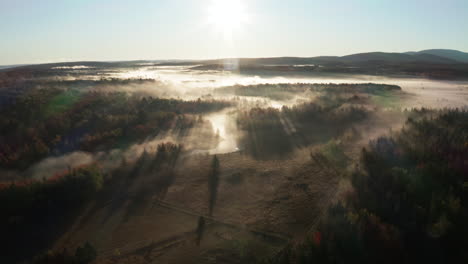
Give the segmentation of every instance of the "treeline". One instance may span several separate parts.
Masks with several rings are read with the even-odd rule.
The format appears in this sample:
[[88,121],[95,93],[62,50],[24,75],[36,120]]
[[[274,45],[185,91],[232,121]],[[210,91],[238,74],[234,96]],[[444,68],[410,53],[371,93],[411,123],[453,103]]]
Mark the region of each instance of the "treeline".
[[162,198],[167,190],[173,182],[175,177],[174,169],[183,149],[182,145],[179,145],[168,142],[158,145],[156,153],[151,154],[145,151],[136,162],[133,169],[128,176],[134,179],[142,176],[147,178],[151,184],[151,191],[158,195]]
[[290,107],[284,106],[281,110],[272,108],[254,108],[240,113],[237,118],[238,127],[244,132],[241,142],[242,147],[248,152],[257,157],[276,156],[281,156],[288,153],[297,147],[301,147],[316,143],[325,142],[333,138],[341,135],[355,123],[365,120],[369,115],[369,111],[360,106],[349,104],[350,99],[341,97],[329,96],[318,97],[314,102],[303,103]]
[[402,90],[400,86],[393,85],[369,83],[357,84],[350,84],[346,83],[340,84],[328,83],[322,84],[314,83],[316,84],[302,83],[280,83],[278,84],[269,84],[243,85],[238,85],[220,88],[215,90],[215,93],[222,94],[230,94],[240,96],[265,97],[275,100],[288,100],[293,98],[297,95],[309,92],[318,93],[318,92],[333,93],[356,93],[379,94],[386,92]]
[[[73,169],[61,174],[42,180],[26,180],[13,183],[0,185],[0,248],[4,254],[0,254],[0,263],[15,263],[21,261],[31,261],[36,264],[45,263],[56,263],[85,264],[93,260],[97,255],[96,251],[90,244],[86,244],[79,248],[54,251],[49,250],[53,244],[71,225],[90,201],[94,201],[94,207],[90,211],[107,206],[111,200],[113,206],[124,206],[120,203],[128,203],[128,207],[124,217],[130,217],[138,213],[149,203],[155,202],[155,199],[164,199],[165,194],[176,178],[175,168],[183,150],[182,146],[168,142],[159,144],[154,152],[144,151],[135,162],[129,162],[122,160],[120,166],[104,175],[97,165]],[[103,218],[110,217],[113,212],[112,208]]]
[[80,92],[76,90],[50,89],[35,89],[17,98],[14,103],[3,109],[0,118],[0,168],[15,169],[25,169],[34,162],[49,155],[58,155],[77,150],[90,151],[105,150],[124,147],[134,142],[143,140],[147,138],[169,130],[176,132],[183,133],[194,126],[200,119],[193,115],[220,110],[230,105],[228,101],[202,100],[186,101],[148,97],[134,96],[118,92],[105,93],[93,92]]
[[102,88],[105,92],[107,88],[112,88],[130,86],[145,85],[149,87],[157,87],[164,86],[164,83],[156,79],[142,78],[110,78],[102,77],[98,79],[93,75],[89,76],[89,79],[86,79],[86,75],[79,71],[72,71],[70,72],[76,74],[77,79],[68,79],[60,77],[60,75],[54,76],[54,75],[49,78],[40,78],[32,79],[22,83],[21,85],[35,89],[40,88],[62,89],[66,88],[66,89],[70,88],[83,91],[83,90],[96,91],[100,92]]
[[73,253],[65,250],[60,252],[49,251],[46,253],[35,258],[32,262],[34,264],[88,264],[95,260],[98,256],[96,251],[94,247],[88,243],[87,243],[82,246],[76,249],[77,250]]
[[14,103],[18,97],[25,93],[35,89],[68,89],[70,88],[81,91],[98,91],[115,90],[116,87],[140,86],[144,85],[150,87],[160,87],[166,85],[159,80],[144,78],[122,78],[100,77],[107,72],[101,72],[93,68],[90,70],[76,70],[68,71],[52,69],[45,70],[37,69],[20,68],[4,71],[0,71],[0,111],[7,105]]
[[126,219],[139,214],[146,209],[149,204],[163,200],[168,190],[175,180],[177,176],[176,168],[184,149],[182,145],[166,142],[158,145],[155,151],[144,150],[135,162],[129,162],[123,159],[119,166],[110,172],[110,176],[104,187],[95,201],[95,208],[103,208],[109,205],[109,201],[112,201],[111,206],[105,214],[102,221],[105,221],[115,213],[116,208],[125,208],[124,218]]
[[32,181],[0,187],[0,246],[2,253],[0,257],[0,263],[15,263],[21,260],[25,260],[50,247],[52,242],[58,237],[66,226],[73,220],[85,203],[91,200],[102,187],[104,181],[103,176],[97,167],[92,166],[73,170],[64,175],[46,180]]
[[394,136],[381,138],[370,143],[369,147],[363,150],[360,168],[351,175],[352,189],[347,192],[340,203],[330,209],[327,219],[301,245],[286,248],[273,263],[468,263],[468,171],[468,111],[449,110],[440,113],[435,117],[424,117],[418,120],[409,118],[404,129]]

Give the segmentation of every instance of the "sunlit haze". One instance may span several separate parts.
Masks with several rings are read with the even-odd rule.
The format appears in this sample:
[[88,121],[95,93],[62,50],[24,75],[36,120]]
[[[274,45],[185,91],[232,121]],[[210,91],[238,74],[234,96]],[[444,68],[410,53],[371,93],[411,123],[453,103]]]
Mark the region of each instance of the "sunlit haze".
[[345,55],[360,52],[377,51],[400,52],[433,48],[447,48],[468,51],[468,15],[468,2],[463,0],[438,1],[434,0],[381,0],[322,1],[308,0],[161,0],[155,1],[93,0],[71,1],[49,0],[17,0],[13,1],[1,0],[0,5],[0,65],[65,61],[90,60],[180,59],[202,59],[238,56],[243,57]]
[[468,0],[0,0],[0,231],[0,264],[152,264],[284,264],[311,263],[330,264],[357,263],[361,264],[388,263],[415,264],[468,263]]

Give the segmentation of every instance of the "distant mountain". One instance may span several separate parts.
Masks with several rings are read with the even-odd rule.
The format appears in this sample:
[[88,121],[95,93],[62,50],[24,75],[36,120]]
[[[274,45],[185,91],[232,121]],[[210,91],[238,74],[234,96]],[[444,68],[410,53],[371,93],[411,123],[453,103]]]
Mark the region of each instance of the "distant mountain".
[[429,63],[446,64],[456,63],[455,60],[431,54],[424,54],[426,53],[418,54],[395,53],[373,52],[368,53],[363,53],[350,55],[341,57],[341,60],[348,62],[356,63],[363,62],[377,62],[398,63],[421,62]]
[[417,52],[408,52],[405,54],[412,55],[416,55],[427,54],[434,55],[440,57],[446,58],[460,62],[464,63],[468,63],[468,53],[462,52],[457,50],[443,49],[428,49],[430,50],[425,50]]
[[[94,67],[130,67],[141,66],[145,64],[156,66],[157,65],[195,65],[199,64],[212,67],[234,63],[238,63],[244,66],[248,65],[281,66],[313,65],[330,66],[355,67],[361,67],[365,66],[374,67],[380,65],[397,66],[414,64],[419,65],[448,65],[464,63],[468,63],[468,53],[455,50],[443,49],[432,49],[415,52],[396,53],[376,52],[361,53],[344,56],[292,57],[281,57],[251,58],[202,60],[150,60],[94,62],[93,61],[52,63],[28,66],[25,67],[46,68],[61,66],[77,66],[75,65]],[[0,66],[0,70],[6,70],[10,68],[24,66],[22,65],[14,65],[12,66]]]
[[203,64],[221,64],[237,62],[241,64],[271,65],[295,65],[312,64],[316,64],[316,58],[298,57],[272,57],[268,58],[244,58],[234,59],[220,59],[204,61],[200,62]]
[[[419,52],[411,53],[396,53],[374,52],[370,52],[368,53],[359,53],[340,57],[336,56],[304,57],[283,57],[261,58],[240,58],[238,62],[242,65],[313,65],[341,65],[360,66],[364,64],[374,65],[377,64],[387,64],[391,65],[398,64],[457,64],[461,61],[445,56],[440,56],[435,54]],[[228,63],[233,59],[222,59],[218,60],[201,61],[202,64],[219,64]]]
[[299,74],[304,75],[330,73],[337,74],[359,74],[413,76],[442,79],[468,79],[468,62],[461,62],[464,52],[434,52],[434,54],[423,52],[396,53],[374,52],[354,54],[340,57],[336,56],[306,57],[286,57],[223,59],[200,61],[191,69],[196,70],[234,70],[242,73],[259,74],[277,74],[278,72]]
[[[84,66],[96,70],[111,68],[124,68],[170,66],[188,66],[193,70],[220,70],[235,71],[252,74],[275,74],[279,72],[292,73],[303,75],[329,73],[350,74],[396,75],[419,76],[444,79],[463,78],[468,80],[468,53],[452,50],[433,49],[416,52],[397,53],[375,52],[361,53],[344,56],[292,57],[241,58],[229,58],[209,60],[148,60],[130,61],[96,62],[88,61],[45,64],[16,67],[16,69],[33,69],[47,72],[51,69],[62,67],[64,71],[70,68]],[[0,72],[14,70],[9,68],[4,69],[0,68]]]

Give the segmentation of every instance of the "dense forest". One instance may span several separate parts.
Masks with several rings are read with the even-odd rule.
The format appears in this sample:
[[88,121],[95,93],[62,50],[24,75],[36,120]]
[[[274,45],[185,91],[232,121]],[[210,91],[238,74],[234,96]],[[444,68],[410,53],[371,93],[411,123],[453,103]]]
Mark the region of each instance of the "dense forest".
[[13,169],[24,169],[34,162],[50,155],[59,155],[77,150],[88,151],[100,151],[115,148],[124,148],[132,144],[170,130],[181,136],[200,122],[204,122],[197,117],[198,114],[217,111],[229,106],[229,102],[225,101],[205,100],[185,101],[173,99],[165,99],[132,95],[121,92],[104,93],[100,92],[83,92],[76,90],[51,89],[34,89],[18,98],[3,109],[0,118],[0,168]]
[[296,148],[325,142],[341,135],[353,129],[353,125],[356,125],[365,120],[372,114],[368,106],[370,101],[368,97],[350,94],[338,93],[334,95],[327,94],[318,96],[314,100],[289,107],[284,105],[282,109],[268,108],[254,108],[243,111],[238,115],[237,122],[240,129],[245,132],[240,142],[247,152],[257,157],[274,156],[279,156],[287,154]]
[[266,97],[275,100],[288,100],[303,95],[311,95],[317,93],[335,94],[352,93],[364,93],[374,95],[382,94],[388,92],[401,90],[401,87],[395,85],[379,84],[374,83],[352,84],[343,83],[343,84],[326,83],[322,84],[318,83],[313,84],[307,83],[297,83],[293,84],[289,83],[279,83],[277,84],[266,84],[244,85],[239,85],[224,87],[215,90],[215,94],[230,94],[239,96]]
[[98,167],[91,166],[70,171],[63,175],[57,175],[47,180],[39,181],[32,180],[16,184],[4,185],[0,187],[0,230],[2,237],[0,246],[3,252],[9,252],[5,255],[0,259],[6,263],[10,263],[30,257],[40,251],[48,248],[54,240],[64,231],[86,203],[93,199],[103,186],[104,178]]
[[[132,197],[128,214],[143,204],[143,201],[148,200],[154,195],[162,199],[176,176],[174,168],[180,155],[183,150],[182,146],[169,143],[159,144],[155,153],[144,152],[135,162],[131,163],[124,161],[115,169],[104,174],[97,164],[71,170],[62,174],[54,176],[46,180],[30,180],[0,185],[0,229],[2,237],[0,246],[5,252],[9,252],[8,256],[2,256],[1,261],[13,262],[21,260],[27,260],[36,255],[34,264],[49,263],[85,264],[97,257],[97,252],[90,244],[86,244],[76,249],[76,252],[64,251],[46,251],[61,234],[70,227],[73,221],[91,201],[95,201],[93,208],[103,207],[111,201],[123,199],[115,197]],[[121,188],[130,186],[144,178],[146,188],[132,194],[129,190]]]
[[310,231],[305,241],[297,245],[292,245],[283,250],[272,263],[458,263],[464,263],[468,261],[466,249],[468,245],[468,206],[467,178],[468,172],[468,111],[449,110],[440,112],[426,111],[417,113],[415,118],[409,118],[403,130],[390,137],[383,137],[371,142],[369,146],[362,150],[360,166],[351,173],[342,173],[349,176],[353,187],[344,193],[339,203],[329,209],[328,214],[318,227]]

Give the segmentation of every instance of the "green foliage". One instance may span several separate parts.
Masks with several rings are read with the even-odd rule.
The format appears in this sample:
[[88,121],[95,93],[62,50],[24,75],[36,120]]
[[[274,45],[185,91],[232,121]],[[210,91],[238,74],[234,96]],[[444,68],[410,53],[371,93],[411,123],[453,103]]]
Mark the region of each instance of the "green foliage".
[[58,113],[62,113],[66,111],[70,108],[76,103],[79,102],[80,99],[83,94],[75,90],[68,90],[70,91],[65,91],[56,95],[56,96],[50,98],[48,104],[45,106],[44,113],[43,113],[45,117],[48,117]]
[[343,150],[343,147],[341,142],[336,140],[331,140],[319,148],[320,153],[334,166],[336,166],[343,169],[344,168],[348,165],[349,159],[346,155]]
[[390,91],[401,90],[400,86],[381,84],[366,83],[364,84],[318,84],[298,83],[294,84],[286,83],[281,83],[277,84],[270,84],[242,85],[238,85],[220,88],[215,90],[216,93],[221,94],[229,94],[241,96],[260,97],[266,97],[275,100],[289,100],[299,95],[309,93],[311,92],[316,93],[337,94],[342,93],[357,93],[361,92],[371,94],[380,95]]

